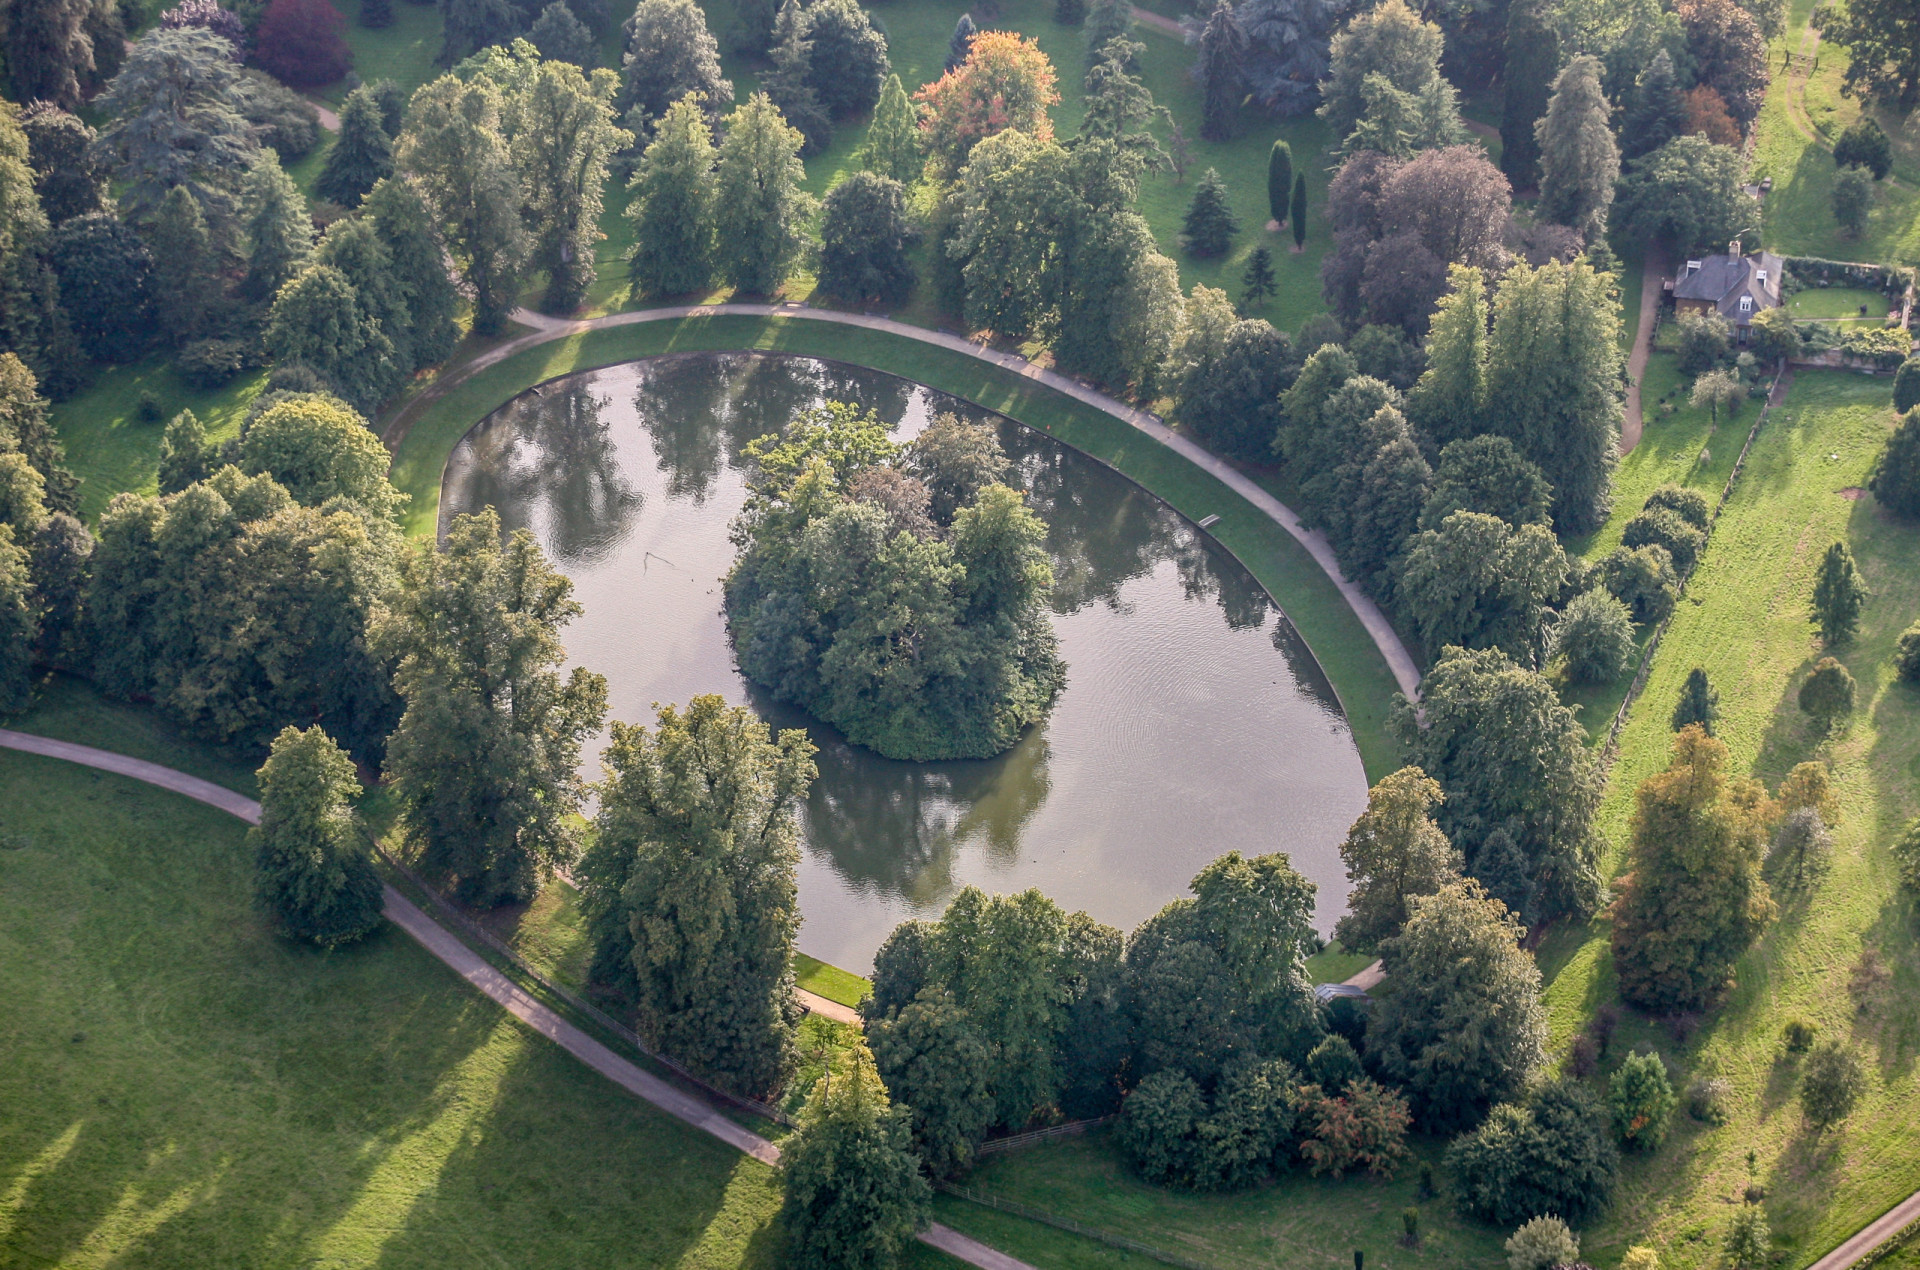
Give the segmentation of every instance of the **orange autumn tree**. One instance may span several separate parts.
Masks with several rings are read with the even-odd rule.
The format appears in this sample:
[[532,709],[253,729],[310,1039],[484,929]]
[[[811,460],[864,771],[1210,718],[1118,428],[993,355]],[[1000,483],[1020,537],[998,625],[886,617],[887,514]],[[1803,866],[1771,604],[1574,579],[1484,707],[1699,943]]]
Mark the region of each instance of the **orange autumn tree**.
[[1687,118],[1687,133],[1700,135],[1716,144],[1738,147],[1742,141],[1741,131],[1730,113],[1723,97],[1713,87],[1702,84],[1688,91],[1683,97]]
[[922,87],[914,98],[920,105],[922,143],[943,178],[956,176],[975,144],[987,137],[1012,127],[1046,142],[1053,137],[1048,108],[1060,101],[1055,70],[1036,41],[1011,32],[985,31],[974,36],[966,62],[937,81]]
[[1632,827],[1632,873],[1622,882],[1614,913],[1612,944],[1623,998],[1658,1014],[1702,1009],[1713,1002],[1731,979],[1735,964],[1771,919],[1775,908],[1759,871],[1767,835],[1779,809],[1756,779],[1728,776],[1728,748],[1697,725],[1686,726],[1674,739],[1670,766],[1640,784]]

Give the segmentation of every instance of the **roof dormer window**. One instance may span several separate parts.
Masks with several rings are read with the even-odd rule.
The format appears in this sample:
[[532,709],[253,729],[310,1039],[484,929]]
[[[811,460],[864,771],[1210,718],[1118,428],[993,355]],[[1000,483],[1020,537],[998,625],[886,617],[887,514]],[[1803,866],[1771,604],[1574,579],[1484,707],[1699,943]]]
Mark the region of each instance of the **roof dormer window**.
[[1740,299],[1739,306],[1739,310],[1743,315],[1752,312],[1753,308],[1753,298],[1744,294]]
[[1757,283],[1762,289],[1766,288],[1768,280],[1768,275],[1765,269],[1757,271],[1756,276]]
[[1701,261],[1696,259],[1691,259],[1686,262],[1686,273],[1691,274],[1697,272],[1701,267]]

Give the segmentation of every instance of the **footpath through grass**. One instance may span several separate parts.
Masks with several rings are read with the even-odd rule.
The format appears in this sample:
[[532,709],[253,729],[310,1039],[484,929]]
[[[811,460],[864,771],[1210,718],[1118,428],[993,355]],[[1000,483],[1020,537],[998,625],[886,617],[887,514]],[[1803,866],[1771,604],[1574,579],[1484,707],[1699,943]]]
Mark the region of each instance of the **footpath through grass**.
[[887,333],[794,319],[722,316],[602,329],[533,347],[479,373],[415,410],[395,453],[392,480],[411,499],[405,524],[412,535],[434,532],[441,475],[449,451],[476,422],[527,387],[578,371],[668,352],[759,349],[838,359],[892,373],[1004,414],[1106,462],[1193,520],[1219,515],[1208,531],[1244,564],[1278,602],[1309,645],[1341,698],[1370,781],[1398,767],[1398,751],[1385,729],[1395,685],[1389,669],[1351,608],[1305,549],[1278,525],[1208,474],[1117,418],[973,357]]
[[[778,1175],[626,1094],[485,1000],[393,927],[361,945],[327,955],[272,937],[252,907],[244,826],[225,814],[121,777],[6,750],[0,753],[0,965],[7,1003],[0,1081],[0,1264],[440,1267],[448,1264],[770,1266],[779,1260]],[[69,685],[15,726],[137,754],[251,790],[247,763],[182,742],[139,712],[114,708]]]
[[[1581,1248],[1596,1265],[1614,1265],[1629,1243],[1652,1242],[1676,1270],[1715,1265],[1735,1198],[1747,1183],[1746,1153],[1752,1149],[1777,1245],[1788,1265],[1805,1265],[1920,1186],[1920,1091],[1913,1066],[1920,1055],[1920,963],[1913,906],[1898,890],[1888,847],[1920,806],[1920,693],[1892,679],[1892,642],[1920,612],[1920,526],[1894,521],[1859,491],[1893,424],[1885,379],[1805,372],[1766,423],[1656,659],[1646,692],[1624,730],[1601,820],[1611,846],[1609,870],[1622,868],[1635,788],[1669,761],[1671,706],[1689,669],[1704,666],[1721,695],[1720,735],[1731,748],[1734,769],[1775,785],[1796,762],[1829,758],[1842,811],[1831,872],[1806,895],[1780,895],[1781,916],[1739,966],[1737,987],[1695,1033],[1628,1014],[1611,1050],[1615,1059],[1636,1044],[1652,1044],[1670,1061],[1676,1089],[1703,1075],[1728,1079],[1733,1089],[1729,1122],[1715,1129],[1681,1115],[1665,1148],[1654,1157],[1629,1159],[1618,1200]],[[1819,559],[1836,537],[1848,541],[1873,592],[1857,639],[1837,652],[1860,683],[1860,707],[1849,730],[1832,742],[1815,738],[1794,702],[1799,683],[1823,653],[1806,609]],[[1871,1069],[1868,1090],[1854,1116],[1821,1137],[1806,1127],[1797,1103],[1798,1064],[1783,1053],[1781,1027],[1796,1017],[1861,1047]],[[1561,1045],[1615,990],[1604,918],[1552,934],[1541,952],[1555,1041]]]

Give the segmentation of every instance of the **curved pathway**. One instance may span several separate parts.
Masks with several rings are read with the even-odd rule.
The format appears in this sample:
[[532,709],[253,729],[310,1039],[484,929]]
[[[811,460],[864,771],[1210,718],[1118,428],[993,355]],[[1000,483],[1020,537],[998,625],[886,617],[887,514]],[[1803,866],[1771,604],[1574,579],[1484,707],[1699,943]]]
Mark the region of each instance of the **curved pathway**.
[[[532,1029],[617,1084],[675,1118],[772,1167],[780,1164],[780,1147],[731,1120],[703,1101],[642,1069],[584,1032],[521,988],[391,886],[384,887],[384,915],[455,972]],[[0,747],[72,762],[139,780],[216,808],[254,825],[260,823],[260,803],[213,783],[164,766],[86,746],[0,728]],[[936,1222],[919,1235],[920,1240],[982,1270],[1034,1270],[1029,1266]]]
[[1209,473],[1283,528],[1305,548],[1356,614],[1409,700],[1418,700],[1420,676],[1416,662],[1374,600],[1343,574],[1326,536],[1305,526],[1296,513],[1226,461],[1165,425],[1159,418],[1057,372],[1039,367],[1026,359],[958,336],[876,315],[817,309],[797,304],[720,303],[634,310],[581,321],[557,318],[522,308],[512,314],[514,322],[532,328],[530,332],[492,347],[458,367],[404,407],[385,429],[385,441],[394,450],[422,408],[475,374],[532,347],[594,331],[653,322],[676,322],[691,318],[729,315],[818,321],[879,331],[964,354],[1045,386],[1119,419]]
[[1651,341],[1667,267],[1665,251],[1655,242],[1649,241],[1643,262],[1641,295],[1634,342],[1627,361],[1628,389],[1618,447],[1619,454],[1623,456],[1632,451],[1643,435],[1644,423],[1641,384],[1650,354]]

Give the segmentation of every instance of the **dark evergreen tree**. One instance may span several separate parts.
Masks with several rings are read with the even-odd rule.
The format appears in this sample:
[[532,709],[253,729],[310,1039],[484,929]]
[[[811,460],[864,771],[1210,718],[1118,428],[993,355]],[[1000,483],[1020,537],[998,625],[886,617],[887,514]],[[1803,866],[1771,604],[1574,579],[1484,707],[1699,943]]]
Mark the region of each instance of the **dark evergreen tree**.
[[[1891,512],[1904,517],[1920,517],[1920,406],[1908,408],[1889,439],[1870,480],[1869,486],[1876,499]],[[1920,395],[1920,358],[1913,358],[1903,365],[1901,374],[1907,376],[1916,395]],[[1895,396],[1898,403],[1903,385],[1900,376],[1895,377]]]
[[88,355],[103,361],[125,363],[136,359],[152,338],[152,256],[145,242],[114,214],[102,212],[73,218],[53,230],[47,257],[59,280],[60,305],[71,318],[74,331]]
[[1292,385],[1299,369],[1290,338],[1261,319],[1236,321],[1227,331],[1218,354],[1190,370],[1180,385],[1178,415],[1181,423],[1218,450],[1232,456],[1257,461],[1269,456],[1281,414],[1278,396]]
[[773,69],[763,77],[762,88],[789,125],[799,131],[805,142],[800,151],[803,158],[823,152],[833,141],[833,120],[815,87],[813,50],[807,13],[798,0],[783,0],[774,24],[775,43],[770,53]]
[[1809,716],[1820,733],[1832,732],[1854,709],[1857,701],[1857,685],[1847,668],[1831,656],[1821,658],[1798,692],[1797,703],[1800,709]]
[[[1202,137],[1219,142],[1233,136],[1239,107],[1245,95],[1243,70],[1248,46],[1247,36],[1229,0],[1218,0],[1201,33],[1198,53],[1193,72],[1202,90]],[[1291,174],[1291,155],[1284,141],[1277,141],[1269,162],[1269,198],[1278,207],[1274,219],[1285,220],[1286,187]],[[1281,191],[1277,198],[1272,194],[1275,180],[1281,180]]]
[[1893,383],[1893,401],[1895,412],[1905,415],[1920,404],[1920,355],[1914,355],[1903,362],[1896,372]]
[[385,129],[384,112],[373,88],[364,85],[351,91],[340,109],[340,131],[333,148],[328,152],[314,189],[319,196],[350,208],[358,206],[373,186],[393,173],[393,138]]
[[259,771],[261,821],[248,835],[256,855],[256,892],[260,903],[281,930],[296,939],[328,948],[363,938],[382,921],[382,884],[371,862],[367,837],[353,813],[353,801],[360,792],[353,762],[318,725],[304,730],[289,725],[275,738],[269,758]]
[[240,110],[243,78],[228,41],[201,27],[149,31],[135,46],[125,66],[94,104],[106,117],[99,139],[100,150],[110,159],[116,179],[128,182],[118,201],[136,220],[151,214],[170,188],[185,183],[201,202],[220,242],[230,242],[237,191],[257,151],[256,128]]
[[1080,26],[1087,16],[1087,0],[1054,0],[1053,16],[1056,22],[1065,26]]
[[616,104],[622,109],[639,109],[640,118],[627,124],[644,136],[674,103],[690,93],[699,94],[712,123],[733,103],[734,86],[721,75],[718,45],[707,26],[702,9],[691,0],[640,0],[623,29],[626,35],[623,90]]
[[1477,1129],[1458,1138],[1447,1152],[1446,1163],[1457,1187],[1456,1203],[1463,1213],[1506,1229],[1537,1217],[1555,1215],[1584,1226],[1606,1207],[1620,1163],[1603,1107],[1585,1085],[1565,1080],[1546,1083],[1523,1102],[1498,1105]]
[[524,29],[526,15],[509,0],[438,0],[442,23],[442,46],[439,57],[441,64],[452,64],[494,44],[506,44]]
[[1083,28],[1083,37],[1086,53],[1086,64],[1090,67],[1098,61],[1102,52],[1113,40],[1123,38],[1131,40],[1136,26],[1129,0],[1093,0]]
[[1827,645],[1832,646],[1848,642],[1857,630],[1860,614],[1869,592],[1856,567],[1851,553],[1844,541],[1836,541],[1828,548],[1817,573],[1812,599],[1812,613],[1816,627]]
[[65,512],[53,512],[35,532],[29,553],[29,572],[33,588],[33,605],[39,621],[39,642],[34,655],[38,664],[75,674],[84,673],[90,663],[84,621],[85,594],[94,539],[83,523]]
[[88,0],[15,0],[6,15],[5,44],[7,67],[13,91],[21,101],[47,100],[64,109],[73,109],[81,103],[83,86],[95,69],[95,51],[85,25],[92,5]]
[[1284,139],[1277,139],[1269,152],[1267,187],[1270,215],[1276,225],[1285,223],[1289,215],[1289,202],[1292,187],[1293,165],[1290,144]]
[[1277,293],[1277,279],[1274,272],[1271,251],[1265,244],[1256,247],[1249,257],[1248,263],[1242,275],[1242,289],[1241,308],[1243,312],[1256,308]]
[[1620,131],[1622,158],[1630,159],[1652,152],[1687,131],[1687,112],[1671,55],[1663,47],[1640,74],[1634,86]]
[[359,11],[360,25],[368,29],[383,29],[392,25],[394,18],[392,0],[361,0]]
[[1303,250],[1306,236],[1307,187],[1304,172],[1297,172],[1295,176],[1289,216],[1296,252]]
[[948,73],[955,71],[966,62],[977,28],[970,14],[964,12],[956,23],[949,41],[948,50],[943,69]]
[[1536,887],[1526,858],[1511,836],[1503,829],[1495,829],[1485,840],[1473,856],[1469,874],[1481,883],[1490,897],[1501,902],[1526,925],[1530,926],[1536,919]]
[[[1863,113],[1843,131],[1835,143],[1832,151],[1835,164],[1843,168],[1850,165],[1860,166],[1870,171],[1875,180],[1883,180],[1891,170],[1893,161],[1891,140],[1872,115]],[[1920,33],[1920,24],[1916,24],[1916,31]]]
[[213,303],[219,299],[219,263],[199,204],[184,186],[177,186],[164,198],[148,232],[153,262],[152,278],[156,317],[164,338],[177,345],[204,335]]
[[21,112],[20,123],[27,138],[35,188],[48,221],[57,224],[73,217],[106,209],[107,187],[100,152],[94,148],[96,131],[76,116],[48,102],[38,100]]
[[821,106],[831,118],[839,119],[873,110],[890,68],[886,37],[876,29],[865,10],[854,0],[814,0],[804,9],[804,37],[811,46],[808,82]]
[[402,372],[393,344],[350,280],[336,266],[317,264],[307,268],[281,288],[274,300],[263,342],[278,362],[298,364],[311,369],[336,393],[363,414],[372,415],[397,384]]
[[1203,258],[1225,255],[1240,227],[1231,206],[1226,185],[1216,169],[1210,167],[1201,177],[1183,219],[1182,245],[1190,255]]
[[887,306],[904,302],[911,293],[916,279],[908,250],[917,238],[907,211],[904,188],[896,181],[862,170],[836,185],[823,201],[819,233],[821,240],[817,277],[822,292],[854,300],[874,299]]
[[546,61],[563,61],[589,70],[598,63],[597,52],[592,34],[563,0],[553,0],[543,10],[529,32],[528,38]]
[[1535,465],[1523,458],[1506,438],[1487,433],[1447,444],[1441,452],[1432,499],[1421,516],[1421,528],[1436,529],[1455,511],[1471,511],[1499,517],[1515,528],[1549,520],[1552,489]]
[[1504,77],[1504,103],[1501,126],[1502,155],[1501,168],[1517,189],[1531,188],[1538,182],[1539,144],[1535,135],[1535,124],[1547,111],[1553,79],[1559,68],[1559,43],[1539,0],[1519,0],[1509,9]]
[[938,1181],[966,1172],[973,1163],[978,1146],[993,1123],[995,1107],[989,1082],[994,1056],[965,1010],[959,1007],[948,990],[938,985],[922,989],[913,1002],[876,1018],[865,1028],[877,1067],[891,1097],[908,1107],[915,1149],[928,1176]]
[[1718,693],[1711,685],[1705,669],[1696,667],[1689,671],[1670,719],[1671,729],[1677,732],[1689,726],[1699,726],[1708,737],[1712,737],[1720,712]]
[[311,253],[313,234],[305,200],[272,153],[263,150],[256,160],[248,182],[246,229],[248,267],[241,291],[252,299],[270,299],[303,268]]
[[373,225],[365,218],[347,218],[330,225],[314,255],[315,263],[337,269],[353,289],[363,314],[373,322],[390,347],[389,362],[379,382],[370,388],[383,398],[393,392],[417,364],[406,291],[394,273],[392,256]]
[[379,182],[363,203],[363,213],[388,251],[392,279],[406,306],[411,371],[443,361],[451,353],[459,335],[455,320],[460,299],[445,268],[443,251],[426,204],[413,182],[397,175]]

